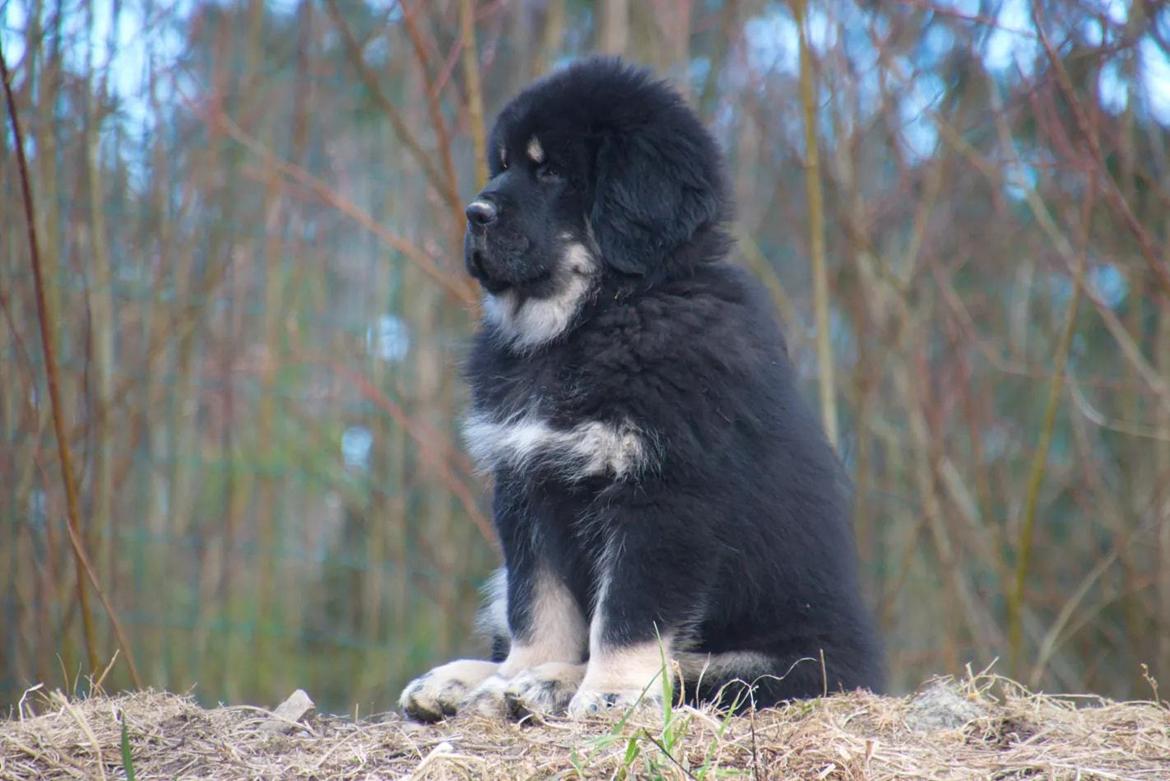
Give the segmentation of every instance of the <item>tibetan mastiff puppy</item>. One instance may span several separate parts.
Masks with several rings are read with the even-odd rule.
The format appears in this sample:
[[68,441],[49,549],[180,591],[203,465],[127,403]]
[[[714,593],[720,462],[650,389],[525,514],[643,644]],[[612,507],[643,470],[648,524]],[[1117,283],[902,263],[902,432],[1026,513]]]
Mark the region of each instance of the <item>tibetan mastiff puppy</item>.
[[438,667],[406,687],[399,704],[412,719],[432,720],[464,710],[515,717],[530,712],[585,714],[662,698],[664,669],[687,701],[762,706],[839,690],[882,686],[882,650],[860,593],[845,478],[814,414],[802,398],[781,331],[758,281],[728,260],[732,211],[721,155],[713,139],[677,93],[645,72],[612,59],[589,59],[539,80],[505,106],[490,136],[490,181],[466,208],[465,266],[484,291],[484,317],[466,366],[473,399],[464,430],[471,455],[494,476],[494,521],[505,557],[481,619],[494,638],[494,660],[461,660]]

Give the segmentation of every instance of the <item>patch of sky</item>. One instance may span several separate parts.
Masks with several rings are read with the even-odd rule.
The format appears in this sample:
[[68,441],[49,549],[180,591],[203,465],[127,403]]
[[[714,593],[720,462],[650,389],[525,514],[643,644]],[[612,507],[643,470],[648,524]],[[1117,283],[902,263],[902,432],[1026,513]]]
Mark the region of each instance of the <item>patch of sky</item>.
[[1170,126],[1170,59],[1165,50],[1149,36],[1145,36],[1139,45],[1141,80],[1144,86],[1149,110],[1154,119],[1163,125]]
[[691,58],[687,65],[687,79],[690,84],[696,88],[696,91],[701,89],[706,80],[711,69],[711,63],[708,57],[702,56]]
[[799,67],[799,37],[797,25],[792,17],[782,5],[776,5],[769,12],[748,21],[744,28],[744,35],[748,65],[756,73],[766,73],[778,70],[793,75],[797,74]]
[[1099,46],[1104,43],[1108,32],[1098,18],[1087,18],[1081,24],[1079,29],[1086,44],[1090,46]]
[[1020,159],[1004,162],[1003,171],[1004,193],[1011,199],[1017,201],[1023,200],[1029,192],[1036,188],[1038,181],[1037,167],[1021,157]]
[[560,70],[566,68],[578,59],[578,54],[571,52],[567,52],[553,59],[551,63],[551,70]]
[[856,12],[848,14],[843,20],[842,43],[852,64],[859,70],[865,70],[874,68],[878,65],[879,53],[873,42],[869,28],[872,24],[876,28],[879,17],[868,17]]
[[1098,0],[1098,5],[1115,25],[1123,25],[1128,21],[1129,6],[1130,0]]
[[369,458],[372,447],[373,437],[369,429],[363,426],[351,426],[344,431],[341,437],[341,453],[346,467],[364,471],[369,469]]
[[0,45],[3,49],[5,60],[10,70],[14,68],[21,60],[25,52],[24,39],[23,35],[28,22],[26,3],[10,0],[6,3],[0,3]]
[[836,358],[842,366],[850,366],[856,363],[857,357],[856,343],[850,321],[842,312],[835,308],[830,308],[830,338],[836,349]]
[[372,66],[382,66],[387,64],[390,59],[390,46],[388,36],[384,35],[377,35],[363,48],[364,59],[366,63]]
[[933,3],[936,8],[969,17],[977,15],[981,12],[981,0],[953,0],[949,2],[942,1]]
[[379,317],[376,323],[367,328],[366,335],[366,347],[368,353],[386,362],[398,362],[404,359],[409,352],[410,344],[409,328],[401,318],[391,314],[386,314]]
[[[1128,282],[1122,272],[1113,263],[1098,259],[1086,271],[1086,284],[1093,296],[1109,309],[1117,309],[1125,300],[1129,291]],[[1074,280],[1069,274],[1061,273],[1049,274],[1048,290],[1052,306],[1059,310],[1065,308],[1072,299]]]
[[[186,43],[180,24],[161,23],[159,19],[146,16],[141,5],[134,3],[116,3],[112,0],[94,0],[94,23],[95,69],[107,74],[110,91],[117,99],[123,115],[131,124],[142,126],[149,124],[154,114],[150,104],[150,82],[152,74],[165,69],[181,55]],[[173,18],[188,19],[195,7],[195,0],[177,0],[167,11]],[[174,96],[166,93],[168,86],[156,80],[154,89],[165,91],[159,98],[166,100]]]
[[1102,105],[1108,112],[1117,113],[1124,111],[1128,104],[1128,93],[1127,84],[1121,72],[1121,63],[1115,58],[1105,63],[1101,68],[1098,75],[1098,89]]
[[954,35],[945,25],[935,23],[930,25],[920,42],[918,49],[919,67],[936,67],[949,55],[953,48],[955,43]]
[[296,13],[300,4],[300,0],[265,0],[266,7],[269,12],[291,16]]
[[1123,26],[1127,9],[1122,5],[1106,3],[1105,6],[1113,6],[1112,10],[1106,9],[1105,20],[1100,13],[1086,14],[1078,28],[1085,43],[1090,46],[1114,45],[1118,40],[1117,32],[1119,27]]
[[946,86],[938,76],[923,74],[915,78],[903,95],[899,105],[899,114],[902,125],[902,142],[912,162],[917,162],[932,156],[938,142],[938,131],[930,117],[931,112],[944,93]]
[[739,111],[737,106],[730,102],[720,102],[716,107],[710,120],[711,126],[722,142],[729,144],[733,143],[733,130],[739,117]]
[[1004,0],[996,16],[996,26],[987,37],[984,54],[985,65],[992,71],[1018,70],[1026,77],[1032,74],[1039,43],[1032,31],[1032,26],[1028,4],[1028,0]]
[[807,11],[807,26],[809,46],[819,54],[823,54],[830,50],[837,42],[837,36],[838,26],[835,20],[824,12],[820,6],[810,6]]
[[1123,274],[1113,265],[1109,263],[1099,263],[1088,270],[1088,281],[1100,300],[1111,309],[1116,309],[1125,299],[1128,293],[1128,283]]
[[46,495],[44,491],[39,489],[35,489],[30,492],[28,502],[28,516],[30,525],[39,530],[45,528],[46,523]]

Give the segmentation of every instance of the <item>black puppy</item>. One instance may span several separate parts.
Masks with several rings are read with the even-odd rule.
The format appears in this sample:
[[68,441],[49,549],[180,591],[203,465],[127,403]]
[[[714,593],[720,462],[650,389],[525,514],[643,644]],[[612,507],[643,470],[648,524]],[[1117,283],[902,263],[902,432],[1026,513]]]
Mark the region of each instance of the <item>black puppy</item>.
[[842,689],[882,687],[881,648],[859,590],[845,483],[839,462],[800,393],[781,333],[756,279],[726,261],[731,210],[719,148],[682,99],[664,84],[616,60],[590,59],[535,83],[505,107],[490,137],[491,182],[467,207],[466,264],[483,288],[485,317],[468,362],[473,401],[465,431],[470,452],[495,478],[494,518],[506,557],[486,611],[487,628],[496,636],[497,661],[457,661],[438,668],[407,686],[400,703],[409,716],[428,721],[468,707],[491,713],[567,710],[574,717],[661,696],[662,686],[652,683],[669,660],[689,701],[752,699],[758,706]]

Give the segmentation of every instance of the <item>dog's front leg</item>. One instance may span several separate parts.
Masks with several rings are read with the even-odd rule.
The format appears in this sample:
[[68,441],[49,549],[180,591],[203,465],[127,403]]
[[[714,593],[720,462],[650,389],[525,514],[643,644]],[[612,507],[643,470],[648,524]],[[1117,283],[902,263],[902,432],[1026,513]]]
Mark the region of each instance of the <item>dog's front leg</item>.
[[516,504],[511,485],[505,478],[497,482],[496,520],[507,565],[507,619],[510,638],[509,652],[497,671],[469,694],[459,710],[474,710],[484,715],[516,717],[531,712],[558,713],[563,711],[584,673],[584,661],[588,640],[588,627],[582,607],[553,563],[554,552],[568,544],[553,537],[559,532],[554,524],[540,524],[540,519]]
[[459,710],[474,710],[482,715],[519,717],[531,712],[562,713],[584,674],[583,660],[587,641],[587,628],[582,610],[561,578],[545,566],[541,565],[529,572],[513,558],[509,562],[508,616],[511,639],[509,653],[496,672],[469,694]]
[[582,683],[568,706],[569,717],[580,718],[611,708],[621,709],[637,705],[660,708],[664,691],[662,675],[672,675],[670,664],[672,649],[678,645],[699,613],[712,567],[710,548],[689,529],[670,522],[664,527],[647,519],[640,526],[637,518],[619,519],[613,525],[599,566],[597,593],[589,633],[589,659]]

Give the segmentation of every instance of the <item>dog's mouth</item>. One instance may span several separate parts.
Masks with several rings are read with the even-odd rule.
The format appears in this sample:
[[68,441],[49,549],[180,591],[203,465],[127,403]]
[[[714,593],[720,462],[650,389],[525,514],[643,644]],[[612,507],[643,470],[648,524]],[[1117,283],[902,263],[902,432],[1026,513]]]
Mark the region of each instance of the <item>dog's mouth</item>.
[[552,277],[552,272],[540,265],[525,262],[521,248],[489,249],[485,236],[472,233],[469,237],[465,251],[467,271],[489,294],[498,295],[509,290],[531,291],[545,286]]
[[496,277],[488,272],[487,252],[479,248],[468,251],[468,268],[470,273],[488,293],[500,294],[512,287],[513,283],[505,279]]

